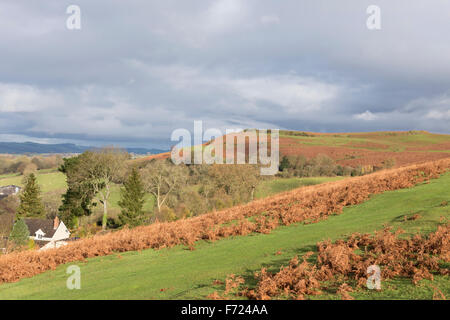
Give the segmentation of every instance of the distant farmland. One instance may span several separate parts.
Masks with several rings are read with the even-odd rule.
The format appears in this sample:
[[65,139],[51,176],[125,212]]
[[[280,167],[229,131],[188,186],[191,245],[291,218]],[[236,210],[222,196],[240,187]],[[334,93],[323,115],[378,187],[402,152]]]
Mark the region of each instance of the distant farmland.
[[302,133],[294,131],[282,131],[280,134],[280,153],[283,155],[303,155],[307,157],[314,157],[320,154],[325,154],[334,159],[338,164],[351,166],[366,165],[381,166],[384,160],[393,159],[398,166],[445,158],[450,156],[450,135],[438,134],[434,134],[423,131],[391,132],[351,133],[328,134],[316,133]]

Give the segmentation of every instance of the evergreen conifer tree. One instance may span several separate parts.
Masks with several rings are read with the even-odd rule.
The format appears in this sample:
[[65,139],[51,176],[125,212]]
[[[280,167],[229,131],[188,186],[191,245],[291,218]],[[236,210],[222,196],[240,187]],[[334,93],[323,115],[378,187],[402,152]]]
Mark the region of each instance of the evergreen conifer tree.
[[122,208],[121,213],[119,217],[121,224],[125,225],[136,226],[142,222],[143,210],[144,199],[145,195],[144,186],[138,171],[136,168],[133,168],[130,175],[121,190],[121,199],[118,204]]
[[287,156],[283,156],[282,160],[279,166],[279,171],[283,171],[285,169],[289,168],[291,165],[289,159],[288,160]]
[[41,199],[40,194],[40,189],[37,183],[36,176],[32,173],[25,177],[24,184],[24,188],[23,192],[19,196],[20,200],[20,204],[17,213],[20,217],[43,216],[45,213],[44,206]]
[[10,240],[17,246],[22,246],[27,244],[30,234],[29,235],[29,230],[24,220],[20,218],[19,218],[14,225],[10,235]]

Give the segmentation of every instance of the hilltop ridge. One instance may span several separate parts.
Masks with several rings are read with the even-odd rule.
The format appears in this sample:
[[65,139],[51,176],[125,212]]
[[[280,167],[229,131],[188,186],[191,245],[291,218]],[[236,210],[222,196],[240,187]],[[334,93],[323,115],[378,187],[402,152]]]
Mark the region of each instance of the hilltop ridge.
[[[389,131],[342,133],[320,133],[286,130],[280,130],[280,138],[279,142],[280,158],[284,156],[297,156],[302,155],[308,158],[313,158],[320,154],[327,155],[341,165],[354,167],[367,165],[376,166],[382,166],[385,161],[390,159],[398,166],[435,160],[450,157],[450,134],[436,134],[425,131]],[[170,157],[170,152],[164,152],[139,159],[141,160],[162,159]]]

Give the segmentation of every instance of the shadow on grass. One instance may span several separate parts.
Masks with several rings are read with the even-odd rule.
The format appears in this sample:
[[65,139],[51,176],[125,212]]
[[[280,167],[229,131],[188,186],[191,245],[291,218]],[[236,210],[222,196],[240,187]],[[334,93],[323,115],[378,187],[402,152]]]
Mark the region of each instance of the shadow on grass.
[[[189,297],[188,294],[192,291],[193,291],[206,288],[210,288],[212,286],[209,284],[200,284],[186,290],[182,291],[174,295],[173,295],[171,299],[176,300],[181,297],[184,297],[181,299],[185,300],[185,299],[189,300],[190,299],[196,300],[199,298],[196,296]],[[206,297],[205,298],[206,300]]]

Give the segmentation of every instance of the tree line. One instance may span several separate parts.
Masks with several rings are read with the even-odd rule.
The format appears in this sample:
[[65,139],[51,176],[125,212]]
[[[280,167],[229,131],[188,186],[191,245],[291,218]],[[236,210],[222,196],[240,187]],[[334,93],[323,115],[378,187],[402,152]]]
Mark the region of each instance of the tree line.
[[[66,175],[67,191],[62,197],[62,202],[59,212],[60,218],[70,227],[75,228],[79,226],[80,217],[92,215],[94,207],[100,206],[102,210],[101,226],[104,231],[109,226],[134,226],[151,223],[156,220],[161,221],[169,221],[201,214],[211,210],[220,209],[244,202],[251,201],[259,178],[259,172],[257,166],[247,165],[175,165],[169,160],[152,160],[144,162],[132,162],[127,152],[114,148],[104,148],[100,150],[87,151],[76,157],[66,158],[59,170]],[[122,185],[119,204],[121,212],[117,218],[113,219],[108,216],[112,186],[117,184]],[[153,212],[144,212],[145,199],[148,194],[152,195],[155,204]]]
[[[77,229],[83,217],[91,216],[94,212],[102,211],[97,221],[103,230],[127,225],[132,227],[157,221],[171,221],[198,215],[209,211],[221,209],[253,200],[255,190],[260,180],[259,169],[256,165],[175,165],[169,160],[131,161],[130,155],[124,150],[112,147],[108,147],[85,152],[77,156],[63,159],[59,171],[66,176],[67,188],[62,197],[57,214],[69,228]],[[300,177],[345,175],[359,175],[370,172],[371,168],[354,168],[337,165],[332,159],[323,154],[310,159],[300,156],[283,157],[279,167],[280,171],[279,175],[283,177],[295,176]],[[19,197],[20,201],[16,211],[19,218],[49,216],[45,211],[41,196],[41,192],[33,172],[24,177],[24,188]],[[113,217],[109,216],[112,188],[121,185],[119,202],[120,214]],[[146,201],[150,201],[149,194],[154,202],[154,210],[144,209]],[[5,202],[3,206],[10,211],[13,206]]]
[[18,156],[4,155],[0,157],[0,174],[5,174],[16,173],[24,175],[27,175],[38,170],[49,169],[55,169],[59,167],[62,163],[62,158],[60,155],[38,156]]
[[395,159],[392,158],[384,160],[380,166],[367,165],[361,166],[361,165],[354,167],[336,164],[335,160],[324,154],[320,154],[315,157],[309,159],[303,155],[283,156],[280,163],[279,168],[280,171],[279,176],[284,177],[307,177],[330,176],[359,176],[383,169],[388,169],[394,167],[396,163]]

